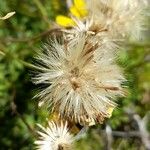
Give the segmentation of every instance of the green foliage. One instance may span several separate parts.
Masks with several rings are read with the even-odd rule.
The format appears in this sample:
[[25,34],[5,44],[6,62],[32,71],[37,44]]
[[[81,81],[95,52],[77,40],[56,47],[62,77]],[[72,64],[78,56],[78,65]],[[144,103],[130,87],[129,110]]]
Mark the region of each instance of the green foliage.
[[[40,47],[42,42],[48,38],[48,33],[45,37],[42,33],[49,30],[53,26],[53,22],[56,15],[60,13],[65,15],[66,5],[60,0],[10,0],[0,0],[0,15],[4,16],[7,12],[16,11],[15,15],[9,19],[4,21],[0,20],[0,138],[1,136],[0,144],[1,150],[26,150],[33,149],[34,134],[30,130],[25,123],[26,121],[30,126],[31,128],[35,129],[35,124],[44,122],[46,117],[48,117],[48,112],[44,109],[37,109],[37,100],[32,97],[38,92],[34,90],[39,88],[32,84],[30,74],[32,72],[31,67],[28,63],[32,63],[34,54]],[[118,104],[118,108],[114,112],[112,117],[106,123],[110,125],[113,130],[126,131],[137,129],[128,114],[129,109],[143,117],[150,109],[150,62],[149,64],[150,54],[149,52],[150,48],[148,42],[144,41],[145,44],[138,43],[129,45],[126,50],[121,50],[119,57],[119,64],[126,68],[124,70],[127,80],[125,84],[128,88],[127,97],[117,100]],[[76,149],[81,150],[95,150],[104,149],[105,144],[104,136],[100,135],[99,128],[103,130],[105,125],[91,129],[85,137],[76,143]],[[129,149],[133,150],[138,148],[140,144],[140,150],[144,149],[139,139],[132,139],[132,144],[130,139],[115,138],[114,145],[113,145],[116,150],[118,145],[122,149]],[[150,126],[148,126],[148,127],[150,131]]]

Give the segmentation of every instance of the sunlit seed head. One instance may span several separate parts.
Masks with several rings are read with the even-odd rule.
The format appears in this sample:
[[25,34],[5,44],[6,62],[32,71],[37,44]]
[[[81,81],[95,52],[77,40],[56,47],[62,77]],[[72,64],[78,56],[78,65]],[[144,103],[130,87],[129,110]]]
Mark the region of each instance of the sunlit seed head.
[[[81,19],[73,17],[72,19],[75,23],[75,25],[70,29],[64,30],[64,32],[68,33],[68,39],[72,39],[77,36],[78,36],[79,32],[85,33],[89,37],[95,38],[95,40],[99,41],[99,45],[103,45],[103,47],[108,48],[111,50],[118,47],[121,43],[130,38],[132,40],[138,40],[142,38],[144,34],[143,34],[146,29],[146,19],[148,15],[147,14],[145,10],[148,6],[148,1],[146,0],[115,0],[105,0],[107,1],[99,0],[90,0],[86,2],[89,14],[84,18]],[[108,41],[105,43],[103,43],[103,40]]]
[[53,112],[57,111],[62,116],[83,124],[86,123],[90,124],[94,120],[100,122],[105,118],[110,116],[110,108],[114,109],[117,105],[112,100],[116,99],[117,96],[123,96],[123,90],[121,84],[124,79],[122,72],[119,66],[115,64],[114,57],[110,51],[106,49],[102,49],[99,45],[87,40],[85,36],[81,35],[67,43],[60,44],[55,41],[52,45],[46,45],[44,53],[39,54],[38,59],[40,62],[39,67],[41,72],[36,75],[33,79],[36,84],[46,84],[47,88],[43,89],[38,95],[41,100],[40,104],[46,105],[47,107],[52,106],[52,110]]
[[69,133],[67,126],[67,123],[60,122],[62,123],[58,124],[55,124],[57,123],[51,122],[49,120],[47,127],[44,127],[38,124],[39,128],[40,126],[41,131],[37,131],[38,135],[39,135],[37,140],[35,141],[36,147],[39,150],[71,150],[73,140],[73,136]]
[[144,18],[146,17],[146,13],[144,11],[148,6],[148,1],[146,0],[121,0],[105,0],[107,1],[99,0],[89,0],[87,2],[89,14],[91,14],[90,18],[92,18],[92,16],[97,23],[98,20],[99,27],[102,23],[105,27],[114,37],[117,36],[121,38],[125,38],[129,37],[138,39],[142,36],[142,32],[144,29],[144,22],[145,24]]

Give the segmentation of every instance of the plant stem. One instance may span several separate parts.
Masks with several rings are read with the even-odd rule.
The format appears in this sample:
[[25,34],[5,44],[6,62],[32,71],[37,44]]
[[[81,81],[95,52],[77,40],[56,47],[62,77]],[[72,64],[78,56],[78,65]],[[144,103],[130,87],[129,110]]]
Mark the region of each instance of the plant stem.
[[47,22],[49,26],[50,24],[50,23],[48,19],[48,15],[45,8],[44,7],[40,1],[41,0],[33,0],[33,1],[36,5],[40,11],[42,15],[44,20],[45,20],[46,24]]

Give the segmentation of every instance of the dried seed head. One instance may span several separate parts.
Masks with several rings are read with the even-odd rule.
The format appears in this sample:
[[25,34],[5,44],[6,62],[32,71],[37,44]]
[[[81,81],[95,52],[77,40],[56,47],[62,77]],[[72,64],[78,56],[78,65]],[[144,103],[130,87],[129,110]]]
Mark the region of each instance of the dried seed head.
[[123,39],[130,36],[131,37],[137,38],[137,39],[141,37],[141,32],[144,28],[144,18],[146,17],[146,13],[144,11],[148,6],[148,0],[105,0],[107,1],[101,0],[90,0],[88,1],[87,2],[87,6],[89,11],[90,12],[88,13],[92,15],[88,17],[91,18],[93,17],[94,22],[92,23],[96,22],[99,26],[99,28],[102,24],[104,28],[113,35],[114,38],[118,36],[118,40],[119,38],[119,37]]
[[116,106],[115,102],[111,101],[118,96],[123,96],[123,91],[121,85],[124,80],[121,69],[115,64],[113,56],[109,50],[104,50],[100,48],[97,44],[93,45],[89,40],[88,42],[85,36],[81,36],[76,38],[64,46],[56,42],[51,46],[47,45],[44,53],[43,53],[38,56],[38,60],[40,61],[40,65],[38,65],[42,71],[33,79],[36,84],[46,84],[49,86],[38,94],[41,100],[40,104],[44,104],[48,106],[52,105],[52,111],[57,113],[61,116],[67,119],[84,124],[92,124],[95,122],[102,122],[105,117],[110,117],[112,111]]
[[36,147],[39,150],[71,150],[73,140],[73,136],[68,132],[67,123],[64,124],[62,121],[60,125],[59,125],[53,122],[48,122],[48,126],[46,128],[40,125],[37,125],[40,127],[42,131],[38,131],[37,133],[39,134],[39,139],[35,141]]
[[143,36],[144,30],[146,30],[146,19],[148,15],[147,14],[145,10],[147,9],[149,5],[147,0],[111,0],[87,0],[88,15],[84,18],[72,18],[76,25],[71,29],[67,30],[62,30],[67,33],[67,35],[68,39],[72,39],[77,36],[78,36],[79,33],[86,33],[87,36],[95,39],[94,41],[98,42],[99,45],[102,45],[103,48],[113,50],[114,48],[118,48],[119,45],[125,40],[129,38],[133,40],[138,40],[142,38]]

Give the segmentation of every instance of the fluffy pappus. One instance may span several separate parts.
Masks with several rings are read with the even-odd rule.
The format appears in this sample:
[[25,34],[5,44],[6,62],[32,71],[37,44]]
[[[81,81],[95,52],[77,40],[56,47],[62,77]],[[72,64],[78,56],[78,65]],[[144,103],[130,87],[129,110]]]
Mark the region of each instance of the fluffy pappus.
[[60,116],[73,121],[78,122],[82,124],[89,124],[94,121],[102,123],[105,117],[110,117],[113,110],[116,106],[116,102],[111,101],[117,98],[116,97],[124,95],[123,89],[120,84],[125,80],[122,74],[122,71],[118,65],[114,62],[114,57],[109,50],[104,50],[100,48],[98,44],[93,44],[93,42],[87,40],[84,35],[81,35],[67,43],[60,44],[55,40],[52,45],[46,45],[43,53],[39,54],[37,58],[40,63],[38,66],[41,71],[33,79],[34,83],[39,84],[46,84],[47,88],[44,89],[37,95],[40,99],[39,105],[46,105],[47,107],[51,106],[53,112],[57,111],[60,115]]

